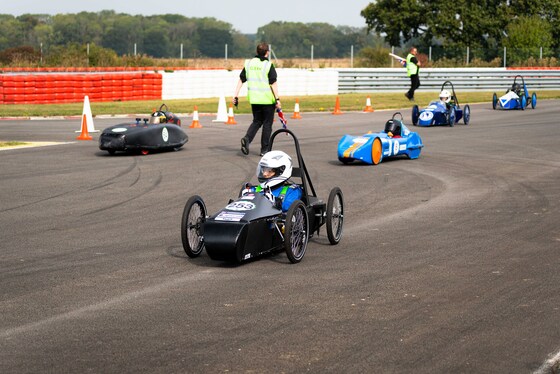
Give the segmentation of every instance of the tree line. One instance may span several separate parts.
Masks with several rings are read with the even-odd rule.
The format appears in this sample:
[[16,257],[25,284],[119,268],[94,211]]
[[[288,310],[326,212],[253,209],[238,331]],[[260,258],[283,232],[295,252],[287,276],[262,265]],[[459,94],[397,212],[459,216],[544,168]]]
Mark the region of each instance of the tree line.
[[[28,14],[17,16],[0,14],[0,64],[29,63],[41,60],[42,64],[54,65],[58,64],[97,65],[117,64],[136,65],[148,62],[137,56],[171,59],[184,58],[244,58],[252,56],[257,42],[266,41],[272,45],[275,56],[279,59],[304,58],[349,58],[352,50],[357,58],[357,66],[383,66],[388,63],[387,52],[393,46],[403,53],[413,44],[426,54],[427,49],[434,53],[433,59],[462,60],[466,49],[476,58],[498,64],[504,47],[515,52],[513,59],[521,62],[533,59],[538,53],[556,61],[560,50],[560,0],[461,0],[451,3],[440,0],[378,0],[372,2],[361,11],[365,27],[334,26],[326,23],[272,22],[259,27],[256,34],[243,34],[234,29],[231,24],[212,18],[194,18],[176,14],[150,15],[130,15],[109,10],[56,15]],[[83,61],[87,44],[87,61]]]
[[156,58],[180,58],[182,49],[184,58],[202,57],[224,58],[227,49],[228,57],[247,57],[254,54],[256,41],[266,41],[274,45],[276,54],[283,58],[308,57],[310,53],[310,46],[315,44],[314,53],[316,58],[338,58],[350,55],[350,46],[354,45],[358,49],[364,47],[373,36],[367,35],[366,28],[336,27],[326,23],[313,23],[309,24],[282,22],[273,22],[258,29],[257,34],[243,34],[233,29],[231,24],[212,18],[191,18],[177,14],[171,14],[147,16],[123,14],[107,10],[99,12],[82,12],[74,14],[41,15],[27,14],[20,16],[0,15],[0,51],[10,48],[30,46],[38,50],[42,44],[45,53],[53,48],[75,44],[84,45],[88,43],[112,50],[118,55],[144,54]]
[[386,40],[390,45],[414,44],[424,50],[429,46],[436,45],[446,49],[463,49],[467,47],[484,50],[487,55],[482,57],[489,60],[499,55],[504,47],[516,51],[516,58],[521,61],[533,55],[536,48],[543,48],[546,57],[557,57],[560,49],[560,0],[459,0],[452,2],[441,0],[378,0],[369,4],[361,13],[369,30],[385,35]]

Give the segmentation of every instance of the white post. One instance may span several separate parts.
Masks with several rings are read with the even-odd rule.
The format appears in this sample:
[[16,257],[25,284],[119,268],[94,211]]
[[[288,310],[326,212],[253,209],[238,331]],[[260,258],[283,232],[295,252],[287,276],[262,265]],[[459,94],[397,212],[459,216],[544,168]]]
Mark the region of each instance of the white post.
[[180,46],[180,60],[184,59],[183,58],[183,43],[181,43]]
[[134,43],[134,56],[138,55],[137,54],[137,43]]
[[430,46],[429,49],[429,61],[433,60],[432,59],[432,46]]
[[314,46],[312,43],[311,48],[311,68],[313,68],[314,56]]
[[228,45],[226,42],[225,47],[225,61],[229,60],[228,59]]
[[354,46],[352,45],[351,45],[351,68],[353,68],[354,50]]
[[40,46],[40,61],[42,65],[43,59],[43,44],[41,41]]
[[542,61],[543,55],[543,47],[540,47],[540,58]]
[[[394,66],[394,58],[391,58],[391,68],[395,67]],[[394,46],[391,46],[391,53],[394,54],[395,50],[394,51]]]
[[504,47],[504,51],[503,58],[504,62],[503,60],[503,66],[505,69],[506,65],[506,47]]
[[469,64],[469,60],[470,48],[471,47],[467,46],[466,62],[467,67]]

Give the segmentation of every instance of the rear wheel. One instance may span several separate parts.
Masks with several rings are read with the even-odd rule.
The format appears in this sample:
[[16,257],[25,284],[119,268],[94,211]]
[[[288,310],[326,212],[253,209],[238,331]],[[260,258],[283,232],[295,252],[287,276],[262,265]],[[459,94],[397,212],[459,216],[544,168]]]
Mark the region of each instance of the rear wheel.
[[328,198],[326,215],[327,235],[330,243],[334,245],[338,244],[342,235],[343,228],[344,210],[343,195],[341,189],[338,187],[336,187],[331,190]]
[[412,109],[412,124],[415,126],[417,126],[419,117],[419,109],[418,105],[414,105]]
[[380,163],[382,158],[382,146],[381,141],[379,138],[375,138],[373,142],[372,147],[372,162],[375,166],[376,165]]
[[532,93],[531,100],[531,104],[533,110],[536,107],[537,103],[537,97],[536,93]]
[[470,107],[469,105],[465,105],[463,112],[463,116],[464,124],[467,125],[469,124],[470,120]]
[[183,247],[187,255],[192,258],[199,256],[203,249],[204,245],[202,231],[202,227],[206,219],[206,208],[204,202],[200,196],[195,195],[190,197],[184,208],[181,225],[181,234]]
[[497,94],[495,93],[493,94],[492,105],[493,109],[495,110],[497,106],[498,101]]
[[309,228],[309,223],[307,211],[304,203],[300,200],[296,200],[292,204],[287,212],[284,233],[284,243],[286,254],[291,263],[297,263],[301,261],[305,254],[308,242]]

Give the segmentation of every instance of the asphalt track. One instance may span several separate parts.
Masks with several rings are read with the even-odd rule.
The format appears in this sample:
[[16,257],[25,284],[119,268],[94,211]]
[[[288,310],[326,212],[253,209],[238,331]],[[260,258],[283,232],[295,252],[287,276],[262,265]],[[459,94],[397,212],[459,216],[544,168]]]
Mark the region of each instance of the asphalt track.
[[[426,145],[419,159],[386,161],[376,166],[340,164],[335,156],[338,141],[344,133],[356,135],[381,130],[392,112],[329,114],[303,114],[303,120],[290,120],[288,126],[297,133],[318,194],[326,200],[331,187],[340,186],[345,197],[345,221],[343,238],[338,246],[329,246],[325,232],[311,241],[303,262],[292,266],[283,252],[240,265],[211,261],[205,253],[193,260],[183,253],[179,226],[184,205],[189,195],[201,194],[211,214],[223,207],[245,181],[254,179],[259,141],[254,142],[249,157],[239,152],[239,141],[248,126],[249,116],[236,116],[237,126],[211,122],[214,117],[201,117],[202,129],[186,129],[190,139],[181,151],[138,156],[101,153],[96,141],[75,141],[80,120],[0,121],[0,140],[71,142],[54,146],[0,151],[0,270],[0,372],[5,373],[117,373],[213,373],[222,372],[281,373],[517,373],[544,372],[560,349],[560,145],[559,101],[540,101],[534,111],[493,111],[489,104],[473,105],[470,126],[416,128]],[[95,120],[97,130],[124,120]],[[290,150],[285,139],[278,139],[277,146]]]

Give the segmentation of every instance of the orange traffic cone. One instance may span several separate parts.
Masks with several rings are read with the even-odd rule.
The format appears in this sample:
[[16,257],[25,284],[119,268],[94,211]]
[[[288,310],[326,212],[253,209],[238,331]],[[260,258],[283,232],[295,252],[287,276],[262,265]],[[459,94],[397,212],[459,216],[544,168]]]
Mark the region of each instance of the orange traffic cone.
[[199,121],[198,111],[197,106],[194,106],[193,119],[193,120],[189,128],[202,128],[202,126]]
[[340,101],[338,96],[337,95],[335,106],[334,112],[331,113],[334,115],[339,115],[344,113],[340,110]]
[[230,104],[229,109],[228,118],[225,124],[232,125],[237,124],[237,123],[234,118],[233,106],[234,105]]
[[82,118],[81,129],[81,134],[75,139],[80,140],[92,140],[92,136],[89,135],[87,127],[87,118],[86,114],[83,114]]
[[296,97],[296,100],[294,108],[294,112],[292,116],[290,117],[293,119],[301,119],[302,117],[300,114],[299,98],[298,100]]
[[369,95],[368,94],[366,101],[366,106],[363,111],[364,112],[374,112],[374,110],[371,104],[371,100]]

